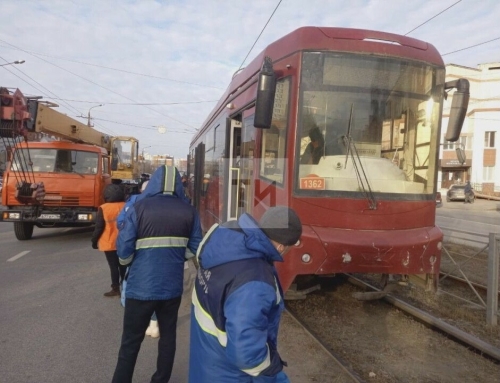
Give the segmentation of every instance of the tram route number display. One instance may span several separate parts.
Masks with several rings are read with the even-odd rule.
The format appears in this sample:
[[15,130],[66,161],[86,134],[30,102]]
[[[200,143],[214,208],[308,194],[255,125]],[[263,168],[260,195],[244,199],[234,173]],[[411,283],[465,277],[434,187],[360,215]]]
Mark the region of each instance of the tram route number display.
[[325,190],[325,179],[320,177],[303,177],[305,178],[300,178],[300,188],[302,189],[315,190]]

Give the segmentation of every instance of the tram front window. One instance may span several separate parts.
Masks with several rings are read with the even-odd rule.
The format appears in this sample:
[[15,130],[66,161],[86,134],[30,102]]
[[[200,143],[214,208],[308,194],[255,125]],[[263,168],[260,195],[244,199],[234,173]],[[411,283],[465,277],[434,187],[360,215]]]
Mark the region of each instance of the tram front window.
[[411,194],[413,199],[424,199],[423,195],[433,193],[437,169],[439,118],[442,100],[444,79],[444,69],[410,61],[351,54],[329,53],[304,53],[302,68],[299,120],[297,126],[297,151],[300,158],[297,175],[297,189],[299,193],[315,195],[319,193],[364,192]]

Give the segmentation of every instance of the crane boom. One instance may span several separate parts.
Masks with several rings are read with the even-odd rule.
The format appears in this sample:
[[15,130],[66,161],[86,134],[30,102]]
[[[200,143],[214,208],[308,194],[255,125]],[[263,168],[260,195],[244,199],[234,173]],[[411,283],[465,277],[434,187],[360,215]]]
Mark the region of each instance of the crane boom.
[[36,110],[34,129],[35,132],[44,133],[55,136],[62,139],[77,143],[81,143],[94,145],[105,148],[109,153],[111,150],[111,137],[88,126],[66,115],[55,110],[48,105],[34,100],[29,101],[38,103]]

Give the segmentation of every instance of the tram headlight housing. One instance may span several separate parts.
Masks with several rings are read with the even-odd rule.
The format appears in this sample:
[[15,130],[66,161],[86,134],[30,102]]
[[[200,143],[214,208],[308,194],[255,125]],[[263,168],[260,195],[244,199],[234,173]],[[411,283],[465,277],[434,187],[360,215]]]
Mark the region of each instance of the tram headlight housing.
[[310,254],[306,253],[304,254],[303,254],[301,258],[303,263],[309,263],[311,260],[311,258]]

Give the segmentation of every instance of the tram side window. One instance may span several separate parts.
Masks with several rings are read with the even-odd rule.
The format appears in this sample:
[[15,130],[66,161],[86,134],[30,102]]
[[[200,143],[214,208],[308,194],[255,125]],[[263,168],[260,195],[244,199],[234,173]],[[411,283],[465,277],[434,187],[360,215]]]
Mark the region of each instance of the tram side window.
[[286,159],[286,136],[288,121],[289,100],[290,78],[286,78],[278,81],[275,96],[271,128],[263,130],[261,153],[260,172],[261,177],[277,183],[278,184],[283,184],[284,178]]

